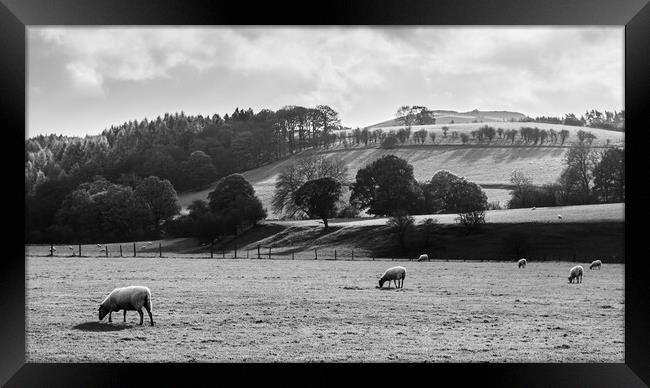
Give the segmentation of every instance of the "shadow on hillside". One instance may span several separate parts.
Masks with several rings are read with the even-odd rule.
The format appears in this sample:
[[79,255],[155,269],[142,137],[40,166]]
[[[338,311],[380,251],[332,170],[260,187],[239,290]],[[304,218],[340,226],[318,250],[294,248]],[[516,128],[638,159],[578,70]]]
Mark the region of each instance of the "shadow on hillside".
[[121,323],[117,324],[101,322],[97,321],[92,321],[90,322],[86,322],[73,326],[73,329],[84,331],[95,332],[99,332],[118,331],[126,329],[133,327],[132,325]]
[[[251,228],[238,236],[237,237],[225,239],[215,245],[215,250],[223,249],[230,250],[237,246],[241,248],[248,245],[267,238],[273,236],[277,235],[286,230],[286,226],[271,223],[269,224],[261,224]],[[209,245],[208,247],[204,249],[209,249]]]

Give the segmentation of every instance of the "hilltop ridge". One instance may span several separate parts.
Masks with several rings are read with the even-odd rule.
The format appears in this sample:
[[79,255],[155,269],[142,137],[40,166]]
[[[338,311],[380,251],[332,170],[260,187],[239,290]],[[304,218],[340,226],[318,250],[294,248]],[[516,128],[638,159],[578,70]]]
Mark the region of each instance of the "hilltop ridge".
[[[475,110],[464,112],[460,112],[453,110],[431,110],[437,124],[443,124],[458,123],[487,122],[499,122],[518,121],[528,116],[520,112],[506,111],[483,111],[476,109]],[[370,129],[400,125],[396,117],[394,118],[364,127]]]

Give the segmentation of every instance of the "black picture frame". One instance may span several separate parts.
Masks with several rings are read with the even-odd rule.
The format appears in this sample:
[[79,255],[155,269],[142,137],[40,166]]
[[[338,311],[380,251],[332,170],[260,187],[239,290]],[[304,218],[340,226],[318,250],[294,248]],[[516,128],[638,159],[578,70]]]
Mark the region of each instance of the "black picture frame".
[[[219,385],[234,377],[237,385],[254,381],[289,383],[321,382],[332,384],[355,379],[367,384],[415,384],[419,381],[436,383],[448,378],[455,385],[540,386],[633,387],[650,385],[650,283],[643,228],[649,218],[645,203],[650,197],[644,193],[643,176],[645,160],[643,146],[648,143],[650,87],[650,7],[647,0],[578,0],[420,1],[406,0],[306,3],[267,3],[151,0],[84,1],[0,0],[0,111],[3,117],[5,144],[10,150],[5,177],[9,174],[16,185],[25,177],[21,175],[23,167],[18,164],[20,148],[12,145],[23,141],[19,128],[25,128],[26,25],[277,25],[558,25],[625,25],[625,64],[626,164],[627,183],[625,220],[626,263],[625,274],[625,363],[599,364],[426,364],[408,365],[409,372],[403,373],[404,364],[273,364],[25,364],[25,263],[19,228],[12,226],[16,220],[24,220],[24,213],[5,218],[7,238],[0,277],[0,383],[9,386],[92,386],[137,385],[158,383],[165,386],[188,385],[194,379],[204,379],[204,385]],[[24,197],[15,189],[5,190],[5,204],[24,202]],[[308,374],[304,376],[295,373],[295,369]]]

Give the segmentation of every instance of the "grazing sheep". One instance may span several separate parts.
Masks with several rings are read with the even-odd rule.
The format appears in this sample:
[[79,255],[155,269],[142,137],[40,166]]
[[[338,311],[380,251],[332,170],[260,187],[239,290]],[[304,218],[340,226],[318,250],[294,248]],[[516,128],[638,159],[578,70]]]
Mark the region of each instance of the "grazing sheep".
[[596,267],[600,270],[602,265],[602,261],[600,260],[596,260],[592,262],[589,268],[591,269],[589,270],[596,268]]
[[99,307],[99,318],[100,322],[108,313],[109,317],[109,322],[112,322],[111,314],[115,311],[123,310],[124,314],[124,322],[126,322],[126,310],[132,310],[138,311],[140,318],[140,325],[143,325],[143,317],[142,306],[146,309],[150,318],[151,327],[154,325],[151,312],[151,293],[148,287],[140,286],[129,286],[115,289],[103,300]]
[[[403,288],[403,282],[406,276],[406,269],[401,266],[396,266],[386,270],[379,280],[379,287],[382,288],[385,281],[389,281],[389,289],[390,287],[390,283],[391,281],[395,282],[396,288]],[[401,280],[401,282],[397,282]]]
[[536,207],[532,207],[531,210],[536,210]]
[[583,271],[583,267],[579,265],[572,267],[568,278],[569,282],[569,283],[573,283],[573,279],[575,278],[576,279],[576,283],[581,283],[582,281]]
[[102,245],[101,244],[97,244],[98,249],[99,248],[102,248]]
[[522,268],[523,267],[525,268],[527,264],[527,260],[525,258],[521,258],[523,259],[518,260],[518,268]]
[[421,254],[417,260],[418,262],[423,261],[428,261],[429,259],[427,254],[422,254],[422,256]]
[[557,215],[558,219],[562,219],[562,216],[559,214]]

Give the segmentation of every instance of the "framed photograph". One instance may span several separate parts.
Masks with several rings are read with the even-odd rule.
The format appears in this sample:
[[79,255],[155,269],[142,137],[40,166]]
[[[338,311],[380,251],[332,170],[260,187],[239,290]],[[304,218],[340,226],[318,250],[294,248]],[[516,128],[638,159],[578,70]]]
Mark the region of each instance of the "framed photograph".
[[[403,373],[430,381],[432,374],[467,386],[489,382],[502,386],[648,386],[650,379],[647,263],[642,254],[646,211],[640,174],[647,119],[650,8],[646,1],[482,2],[353,2],[289,16],[290,5],[208,4],[201,2],[58,2],[1,0],[2,104],[11,145],[24,133],[24,196],[7,201],[24,201],[24,249],[8,238],[12,253],[3,262],[0,382],[8,386],[188,384],[187,376],[212,382],[216,374],[247,381],[277,381],[298,371],[326,377],[344,370],[373,385]],[[636,181],[626,183],[634,169]]]

